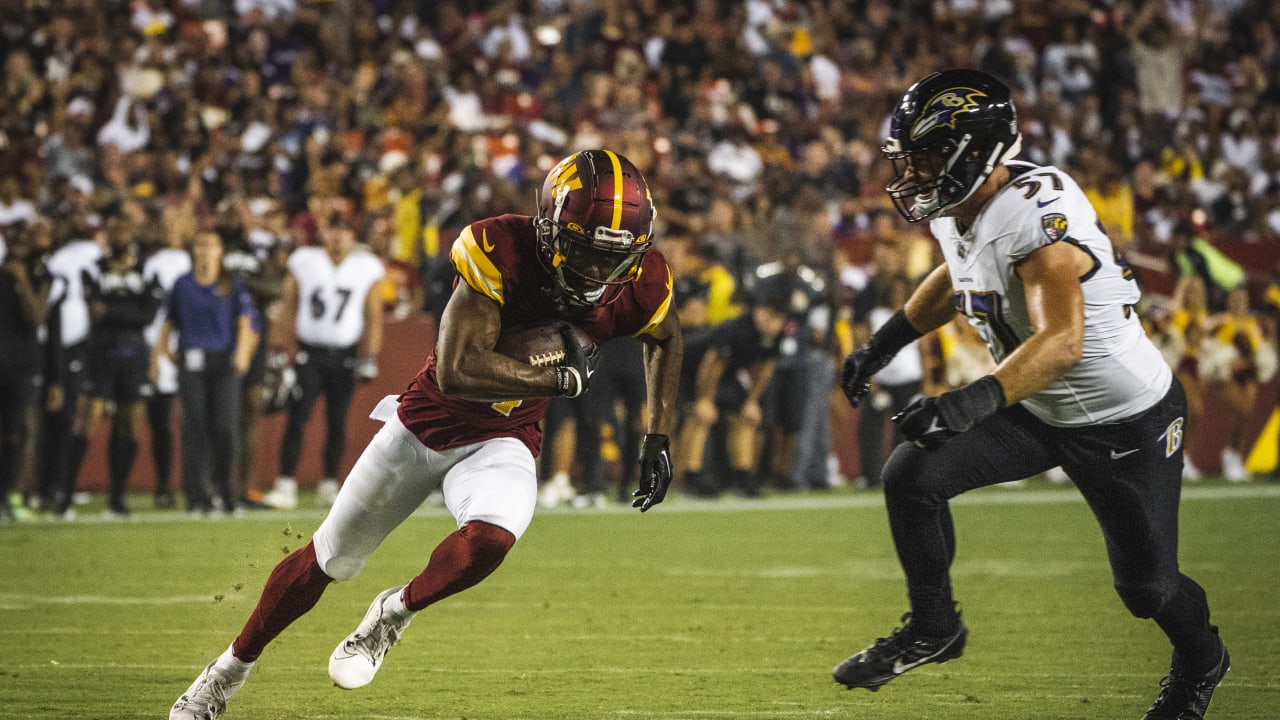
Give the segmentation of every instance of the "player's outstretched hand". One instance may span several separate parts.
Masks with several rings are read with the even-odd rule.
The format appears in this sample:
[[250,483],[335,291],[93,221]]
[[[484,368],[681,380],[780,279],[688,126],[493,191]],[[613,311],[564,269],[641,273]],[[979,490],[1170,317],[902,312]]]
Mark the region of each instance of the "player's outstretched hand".
[[843,365],[841,379],[841,388],[852,407],[858,407],[862,398],[869,392],[872,377],[889,363],[892,357],[883,354],[870,345],[866,345],[846,356]]
[[643,438],[640,455],[640,487],[634,494],[635,500],[632,505],[644,512],[663,501],[673,477],[673,468],[669,448],[669,437],[664,434],[646,434]]

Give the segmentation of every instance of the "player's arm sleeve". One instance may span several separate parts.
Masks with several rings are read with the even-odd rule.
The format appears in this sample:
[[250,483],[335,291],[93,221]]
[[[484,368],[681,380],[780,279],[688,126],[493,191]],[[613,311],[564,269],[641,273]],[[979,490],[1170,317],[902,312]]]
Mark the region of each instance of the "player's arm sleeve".
[[487,228],[480,228],[481,237],[478,241],[474,234],[476,225],[472,224],[464,228],[453,244],[451,251],[451,260],[460,278],[472,289],[496,302],[500,306],[505,303],[503,283],[501,272],[484,248],[494,249],[487,236]]

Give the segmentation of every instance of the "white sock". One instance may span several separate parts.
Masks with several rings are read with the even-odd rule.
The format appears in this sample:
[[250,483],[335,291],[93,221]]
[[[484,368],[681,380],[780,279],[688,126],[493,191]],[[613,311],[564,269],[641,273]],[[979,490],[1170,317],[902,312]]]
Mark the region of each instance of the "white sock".
[[409,610],[405,604],[403,596],[407,588],[407,584],[400,592],[394,593],[385,600],[383,604],[383,613],[395,619],[400,620],[407,618],[412,618],[417,612]]
[[215,660],[215,667],[219,669],[223,674],[234,682],[242,681],[246,677],[253,666],[255,662],[245,662],[236,657],[231,646]]

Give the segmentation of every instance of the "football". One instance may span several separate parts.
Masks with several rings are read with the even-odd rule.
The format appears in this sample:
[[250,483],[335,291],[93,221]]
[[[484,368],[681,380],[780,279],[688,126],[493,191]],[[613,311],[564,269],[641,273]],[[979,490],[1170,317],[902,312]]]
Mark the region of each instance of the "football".
[[575,337],[581,348],[590,353],[595,345],[594,341],[581,329],[562,320],[549,320],[503,328],[493,351],[538,367],[551,367],[561,364],[565,356],[565,347],[559,328],[564,325],[568,325],[573,329]]

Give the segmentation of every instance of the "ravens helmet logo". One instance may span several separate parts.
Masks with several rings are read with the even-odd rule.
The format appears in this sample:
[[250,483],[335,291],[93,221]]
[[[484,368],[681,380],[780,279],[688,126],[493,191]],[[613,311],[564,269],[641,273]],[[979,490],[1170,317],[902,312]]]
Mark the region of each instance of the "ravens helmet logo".
[[944,126],[954,129],[956,126],[957,116],[981,107],[977,99],[987,97],[987,94],[974,88],[956,87],[938,94],[929,100],[924,111],[911,129],[910,138],[914,141],[938,127]]

